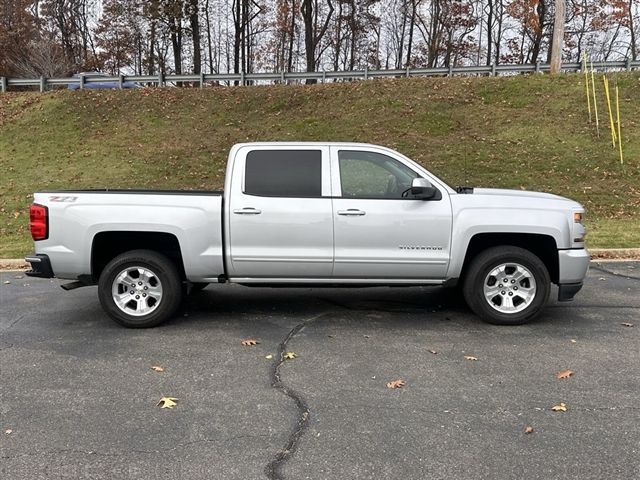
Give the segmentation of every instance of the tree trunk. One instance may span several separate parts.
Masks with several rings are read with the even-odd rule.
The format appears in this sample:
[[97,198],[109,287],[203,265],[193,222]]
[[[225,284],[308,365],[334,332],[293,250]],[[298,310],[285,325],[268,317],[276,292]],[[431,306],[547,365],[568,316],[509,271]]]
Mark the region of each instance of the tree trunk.
[[534,41],[532,49],[531,60],[532,63],[536,63],[538,60],[543,36],[544,22],[546,15],[546,7],[545,0],[540,0],[536,8],[536,11],[538,22],[535,33]]
[[562,53],[564,40],[565,14],[565,0],[555,0],[555,12],[553,34],[552,39],[550,65],[550,74],[556,74],[561,72],[562,60]]
[[409,28],[409,35],[407,47],[407,51],[406,64],[405,66],[409,67],[410,66],[412,46],[413,42],[413,35],[416,17],[417,4],[417,0],[411,0],[411,7],[412,7],[410,23]]
[[492,61],[493,35],[492,37],[493,29],[494,7],[494,0],[488,0],[488,7],[487,30],[487,52],[486,65],[490,65]]
[[201,38],[199,20],[199,0],[189,0],[189,18],[193,47],[193,74],[201,74]]
[[628,13],[629,19],[630,41],[631,59],[635,62],[637,59],[636,31],[635,33],[634,29],[634,21],[632,5],[634,0],[628,0]]

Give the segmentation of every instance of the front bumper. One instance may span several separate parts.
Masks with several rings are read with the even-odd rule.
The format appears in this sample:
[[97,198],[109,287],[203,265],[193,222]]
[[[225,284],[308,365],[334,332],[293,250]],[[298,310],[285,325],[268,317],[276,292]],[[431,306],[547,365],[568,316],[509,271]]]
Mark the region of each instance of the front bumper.
[[558,251],[559,265],[559,273],[558,284],[567,284],[582,283],[586,275],[589,266],[590,256],[586,249],[567,249]]
[[49,278],[53,278],[54,274],[51,265],[48,255],[44,254],[36,254],[25,257],[25,261],[31,264],[31,269],[24,273],[30,277]]
[[576,293],[581,290],[589,266],[590,256],[586,249],[569,249],[558,251],[559,258],[558,301],[568,301],[572,300]]

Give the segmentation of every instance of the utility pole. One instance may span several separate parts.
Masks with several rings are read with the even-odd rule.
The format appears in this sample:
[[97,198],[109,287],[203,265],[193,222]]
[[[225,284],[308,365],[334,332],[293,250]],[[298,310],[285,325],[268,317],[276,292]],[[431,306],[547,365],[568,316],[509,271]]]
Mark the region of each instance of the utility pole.
[[561,72],[562,62],[562,53],[564,40],[566,0],[555,0],[555,10],[554,25],[552,39],[550,65],[550,73],[555,74]]

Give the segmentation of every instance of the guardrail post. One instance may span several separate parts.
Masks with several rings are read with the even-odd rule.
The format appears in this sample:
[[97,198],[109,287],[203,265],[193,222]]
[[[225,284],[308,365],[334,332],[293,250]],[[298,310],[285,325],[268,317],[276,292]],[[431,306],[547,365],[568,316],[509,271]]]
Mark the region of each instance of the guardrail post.
[[364,79],[365,81],[368,80],[368,66],[365,66],[364,71]]
[[408,65],[406,68],[406,77],[409,78],[410,76],[410,68]]
[[85,81],[85,76],[81,74],[79,80],[79,87],[82,91],[84,89]]
[[535,67],[535,71],[536,73],[540,73],[540,67],[541,63],[539,59],[538,61],[537,59]]
[[631,60],[630,58],[626,58],[626,64],[625,66],[627,71],[630,71],[631,69]]
[[4,77],[0,77],[0,89],[2,93],[5,93],[7,90],[7,78],[3,76]]
[[199,85],[199,86],[201,90],[204,86],[204,73],[202,72],[200,72]]
[[285,84],[285,73],[283,69],[280,74],[280,78],[281,84]]
[[40,79],[40,92],[45,92],[46,90],[46,80],[44,76],[41,76]]
[[119,74],[119,79],[118,84],[119,82],[119,88],[122,89],[123,89],[124,81],[123,75],[121,74]]
[[492,63],[491,68],[491,73],[493,77],[497,76],[496,64],[494,63]]
[[453,64],[450,63],[448,69],[448,76],[451,77],[453,76]]
[[244,70],[241,70],[240,75],[240,85],[243,86],[245,85],[245,74]]
[[158,75],[158,87],[162,87],[164,83],[164,76],[162,72],[161,71]]
[[326,72],[324,69],[322,72],[322,83],[325,83],[326,81]]

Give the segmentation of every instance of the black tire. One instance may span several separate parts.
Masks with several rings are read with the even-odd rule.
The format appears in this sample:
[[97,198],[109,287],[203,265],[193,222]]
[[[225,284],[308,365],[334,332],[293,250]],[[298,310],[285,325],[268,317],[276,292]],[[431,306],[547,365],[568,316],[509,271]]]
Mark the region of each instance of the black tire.
[[[515,246],[504,245],[488,249],[478,254],[472,261],[465,276],[463,287],[464,297],[470,309],[485,322],[498,325],[520,325],[528,322],[535,318],[546,304],[549,296],[551,282],[547,268],[540,258],[529,251]],[[501,266],[505,266],[503,279],[496,278],[503,275],[489,275]],[[526,271],[521,280],[516,277]],[[510,280],[503,286],[502,282],[506,279]],[[506,312],[511,307],[514,311]],[[498,290],[494,296],[493,289]],[[487,289],[485,294],[485,284]]]
[[[156,326],[168,320],[176,311],[182,301],[182,287],[180,275],[174,263],[163,255],[151,250],[133,250],[124,253],[111,260],[101,273],[98,285],[98,292],[101,305],[110,317],[120,325],[130,328],[147,328]],[[126,277],[137,281],[130,282],[132,290],[136,296],[131,295],[128,304],[119,307],[112,293],[112,287],[119,291],[126,285],[126,289],[120,294],[126,296],[129,285],[123,280],[114,285],[117,278],[124,274],[127,268],[131,268]],[[142,305],[141,312],[136,314],[132,314],[138,305]],[[142,277],[137,267],[149,273]],[[159,300],[155,300],[152,290],[158,296]],[[149,313],[144,314],[144,309],[149,309]],[[136,286],[141,282],[145,285]],[[134,278],[137,272],[139,278]],[[150,291],[148,297],[146,291]],[[145,300],[140,299],[144,296]]]

